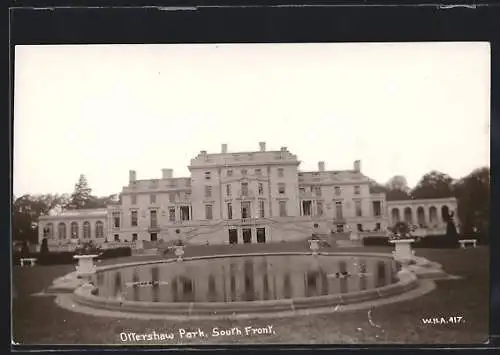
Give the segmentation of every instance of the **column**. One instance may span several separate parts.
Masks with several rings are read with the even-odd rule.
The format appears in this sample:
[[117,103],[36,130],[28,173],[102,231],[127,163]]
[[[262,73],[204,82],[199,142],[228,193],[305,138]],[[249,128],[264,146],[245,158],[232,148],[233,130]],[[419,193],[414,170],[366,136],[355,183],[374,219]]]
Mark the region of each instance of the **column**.
[[414,225],[418,225],[418,207],[412,206],[414,207],[410,207],[412,208],[412,213],[413,223]]

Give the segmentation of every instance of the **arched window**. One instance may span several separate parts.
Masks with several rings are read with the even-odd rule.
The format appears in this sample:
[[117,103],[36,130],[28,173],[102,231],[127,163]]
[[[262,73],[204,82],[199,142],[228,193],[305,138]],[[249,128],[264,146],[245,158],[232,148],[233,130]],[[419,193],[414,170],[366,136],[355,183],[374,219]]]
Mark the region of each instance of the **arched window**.
[[98,238],[104,238],[104,226],[102,221],[97,221],[95,225],[95,237]]
[[442,205],[441,211],[442,221],[446,223],[448,221],[449,215],[449,210],[448,206],[444,205],[443,207]]
[[438,221],[437,218],[437,210],[435,206],[431,206],[429,210],[429,219],[430,223],[432,226],[436,225]]
[[425,212],[423,207],[421,206],[417,208],[417,222],[419,226],[420,227],[424,227],[426,223],[425,218]]
[[58,235],[59,239],[66,239],[66,224],[62,222],[58,224]]
[[43,236],[47,238],[52,238],[54,234],[53,231],[53,223],[47,223],[44,228],[43,231]]
[[71,232],[71,238],[79,238],[79,232],[78,223],[76,222],[71,222],[70,228]]
[[391,214],[392,223],[395,224],[395,223],[400,221],[400,213],[398,208],[393,208]]
[[410,225],[413,224],[412,209],[410,207],[406,207],[404,210],[404,221]]
[[86,239],[90,239],[91,237],[91,227],[89,222],[87,221],[86,220],[83,224],[83,238]]

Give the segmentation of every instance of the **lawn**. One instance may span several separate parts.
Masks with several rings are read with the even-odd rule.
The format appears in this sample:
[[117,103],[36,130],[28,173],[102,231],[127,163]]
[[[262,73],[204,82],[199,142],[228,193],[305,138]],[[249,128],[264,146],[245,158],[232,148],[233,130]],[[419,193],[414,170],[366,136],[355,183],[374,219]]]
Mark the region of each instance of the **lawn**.
[[[57,307],[52,296],[32,296],[50,285],[53,279],[74,270],[73,266],[42,266],[31,268],[14,267],[13,280],[16,293],[13,303],[13,337],[15,342],[23,344],[142,344],[120,341],[121,332],[142,334],[154,331],[164,333],[173,332],[178,334],[179,329],[194,330],[199,328],[209,334],[215,326],[220,329],[241,328],[243,335],[197,339],[179,339],[178,335],[174,340],[147,341],[147,344],[263,344],[267,343],[312,344],[361,344],[365,343],[456,344],[482,343],[486,341],[489,327],[489,251],[487,247],[479,247],[475,249],[418,249],[416,254],[442,264],[446,272],[462,277],[456,280],[437,281],[437,288],[430,293],[412,300],[381,306],[371,311],[371,323],[367,310],[301,317],[263,320],[169,322],[160,320],[142,320],[96,317],[73,312]],[[224,254],[230,252],[288,251],[305,250],[305,244],[267,244],[265,245],[211,246],[187,247],[186,256],[210,254]],[[422,322],[423,317],[463,317],[463,323],[449,325],[427,325]],[[244,328],[248,326],[258,328],[272,325],[275,333],[267,335],[244,335]],[[353,249],[357,251],[389,253],[391,249],[383,247],[366,247]],[[102,261],[107,264],[133,260],[152,259],[146,256]],[[343,252],[353,250],[342,248],[336,250]]]

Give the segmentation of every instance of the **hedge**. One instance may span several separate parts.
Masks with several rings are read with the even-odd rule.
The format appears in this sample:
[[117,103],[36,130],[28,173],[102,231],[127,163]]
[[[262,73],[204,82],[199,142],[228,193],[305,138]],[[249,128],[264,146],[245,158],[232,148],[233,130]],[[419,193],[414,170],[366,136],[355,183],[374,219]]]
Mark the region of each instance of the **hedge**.
[[[74,252],[68,252],[50,252],[46,253],[34,252],[25,253],[19,252],[13,252],[13,261],[14,265],[20,265],[20,258],[37,258],[37,265],[62,265],[75,264],[76,260],[72,257],[75,255]],[[121,248],[108,249],[103,251],[102,254],[96,259],[107,259],[114,258],[131,256],[132,252],[130,247],[119,247]]]

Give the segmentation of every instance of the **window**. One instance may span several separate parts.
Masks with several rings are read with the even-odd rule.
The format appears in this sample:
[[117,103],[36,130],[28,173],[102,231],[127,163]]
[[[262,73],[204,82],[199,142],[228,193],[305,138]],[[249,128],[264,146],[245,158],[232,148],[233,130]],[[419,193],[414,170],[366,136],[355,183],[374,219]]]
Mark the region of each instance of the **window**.
[[279,201],[279,211],[280,217],[286,217],[287,215],[286,201]]
[[361,217],[362,215],[362,210],[361,201],[357,200],[359,201],[355,201],[355,207],[356,217]]
[[356,195],[360,195],[360,186],[354,186],[354,194]]
[[285,184],[283,183],[279,183],[278,186],[278,190],[279,194],[285,194]]
[[207,220],[211,220],[213,219],[212,206],[213,205],[205,205],[205,219]]
[[133,205],[137,204],[137,195],[131,195],[131,204]]
[[373,209],[373,212],[374,216],[379,217],[381,216],[381,201],[373,201],[372,205]]
[[357,224],[357,231],[359,232],[363,232],[363,225],[361,224]]
[[79,230],[77,222],[72,222],[70,226],[71,236],[73,238],[78,238],[79,236]]
[[175,193],[169,193],[169,202],[175,202]]
[[306,188],[303,187],[299,188],[299,195],[305,195],[305,189]]
[[282,168],[278,168],[278,177],[284,177],[284,169]]
[[190,200],[191,198],[191,192],[185,192],[184,197],[185,195],[185,200]]
[[226,194],[227,196],[231,196],[231,186],[232,185],[228,184],[226,186]]
[[248,196],[248,183],[244,182],[245,183],[241,183],[241,195],[244,196]]
[[241,217],[242,219],[251,218],[250,209],[250,202],[246,201],[245,201],[241,203]]
[[335,186],[334,189],[335,196],[340,196],[341,194],[341,188],[339,186]]
[[321,197],[322,195],[322,191],[321,186],[315,186],[314,188],[314,192],[316,197]]
[[131,226],[138,226],[138,211],[131,211]]
[[188,206],[183,206],[181,207],[180,208],[181,220],[184,221],[190,220],[190,207]]
[[247,169],[241,169],[241,175],[245,176],[246,174],[247,176]]
[[263,183],[259,183],[258,186],[258,193],[259,195],[263,195],[264,190],[263,185]]
[[113,221],[113,227],[116,228],[120,228],[120,212],[114,212],[112,213]]
[[104,238],[104,225],[102,221],[97,221],[95,225],[95,234],[96,238]]
[[319,201],[318,201],[316,205],[317,209],[317,216],[323,216],[324,212],[323,207],[323,203]]
[[169,221],[174,222],[175,222],[176,218],[175,208],[169,208]]
[[66,239],[66,224],[61,222],[58,226],[58,235],[59,239]]
[[156,204],[156,196],[155,194],[151,194],[150,197],[150,204]]
[[228,177],[234,176],[233,175],[233,170],[227,170],[227,173],[226,173]]
[[132,241],[137,241],[138,237],[137,233],[133,233],[132,236]]
[[152,228],[156,228],[158,226],[157,211],[155,210],[151,210],[150,213],[150,225]]
[[311,201],[303,201],[302,204],[302,208],[303,216],[311,216],[311,207],[312,205]]
[[380,231],[381,229],[381,223],[376,223],[375,230],[376,231]]
[[211,178],[211,173],[210,172],[206,172],[204,173],[205,177],[206,180],[210,180]]
[[232,203],[228,203],[227,205],[227,209],[228,219],[232,219],[233,218],[232,209]]
[[341,201],[337,201],[335,202],[336,214],[336,219],[343,219],[343,208],[342,203]]
[[91,227],[89,222],[87,221],[86,220],[83,224],[83,238],[86,239],[90,239],[91,237]]
[[264,200],[260,200],[259,203],[259,217],[261,218],[265,218],[265,202]]
[[260,169],[255,169],[255,175],[259,175],[258,176],[262,175],[262,170]]
[[43,233],[44,237],[52,238],[53,236],[53,225],[52,223],[48,223],[43,230]]
[[208,185],[206,186],[205,187],[205,192],[204,194],[205,198],[209,198],[212,197],[212,186]]
[[118,241],[120,241],[119,234],[115,234],[114,237],[114,241],[120,242]]

